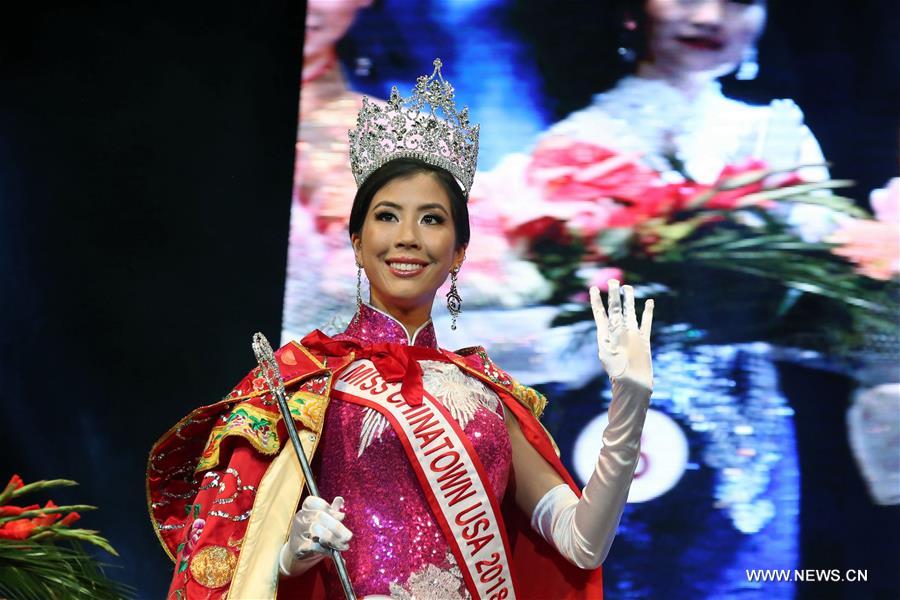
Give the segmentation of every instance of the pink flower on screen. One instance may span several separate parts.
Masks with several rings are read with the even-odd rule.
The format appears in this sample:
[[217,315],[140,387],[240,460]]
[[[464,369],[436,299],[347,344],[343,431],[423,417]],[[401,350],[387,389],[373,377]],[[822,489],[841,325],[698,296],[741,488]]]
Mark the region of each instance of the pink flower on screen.
[[623,206],[609,199],[602,199],[589,207],[574,207],[568,220],[569,227],[584,239],[592,238],[605,229],[610,227],[631,225],[634,217],[624,210]]
[[578,201],[595,202],[602,199],[620,198],[638,201],[647,189],[659,184],[659,174],[637,162],[638,156],[634,154],[621,154],[594,144],[555,136],[544,139],[534,151],[527,175],[529,182],[543,189],[545,198],[552,202],[573,202]]
[[895,177],[890,180],[885,188],[873,190],[870,196],[870,203],[878,220],[887,223],[891,223],[900,225],[900,177]]
[[875,219],[847,219],[825,240],[838,245],[831,252],[847,259],[855,264],[858,272],[871,278],[886,281],[900,273],[900,178],[893,178],[886,187],[872,192],[870,199],[875,215]]
[[595,286],[600,290],[604,292],[608,292],[608,287],[610,279],[615,279],[624,284],[624,274],[621,269],[614,267],[605,267],[599,269],[594,273],[593,273],[589,283],[590,286]]

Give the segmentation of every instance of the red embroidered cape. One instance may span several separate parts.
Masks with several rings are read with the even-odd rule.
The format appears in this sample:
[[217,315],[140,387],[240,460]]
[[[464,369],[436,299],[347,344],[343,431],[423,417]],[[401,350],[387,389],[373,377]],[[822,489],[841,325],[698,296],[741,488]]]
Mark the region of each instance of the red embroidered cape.
[[[152,447],[148,463],[147,496],[151,519],[164,550],[176,564],[168,599],[224,599],[235,579],[250,577],[242,552],[250,538],[246,536],[253,511],[267,512],[256,499],[265,492],[264,476],[277,468],[273,466],[288,436],[277,407],[257,369],[252,370],[222,401],[196,409],[172,428]],[[602,599],[602,570],[584,571],[569,563],[531,529],[529,519],[513,502],[514,493],[507,491],[502,510],[510,542],[512,567],[521,599]],[[285,381],[290,409],[308,454],[314,452],[326,409],[333,375],[354,360],[354,356],[318,356],[300,344],[293,342],[275,352]],[[519,423],[525,437],[578,495],[580,491],[556,455],[555,444],[537,419],[547,402],[541,394],[520,384],[494,365],[481,347],[443,353],[458,366],[494,389]],[[325,598],[322,575],[333,566],[326,560],[302,577],[277,581],[277,565],[271,564],[271,585],[282,598]],[[288,536],[289,518],[283,532],[278,532],[280,542]],[[298,506],[291,501],[290,515]]]

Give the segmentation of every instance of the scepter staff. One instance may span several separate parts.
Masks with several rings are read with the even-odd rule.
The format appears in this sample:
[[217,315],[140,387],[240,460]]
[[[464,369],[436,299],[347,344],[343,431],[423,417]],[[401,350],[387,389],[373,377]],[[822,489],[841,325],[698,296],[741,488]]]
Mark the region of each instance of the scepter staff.
[[[295,452],[299,460],[305,479],[305,484],[311,496],[320,496],[313,473],[301,444],[300,439],[287,403],[283,379],[272,348],[263,333],[259,332],[253,335],[252,347],[256,358],[269,389],[275,396],[286,428]],[[356,596],[353,590],[343,557],[339,551],[333,548],[328,548],[338,574],[345,596],[349,600],[356,600]]]

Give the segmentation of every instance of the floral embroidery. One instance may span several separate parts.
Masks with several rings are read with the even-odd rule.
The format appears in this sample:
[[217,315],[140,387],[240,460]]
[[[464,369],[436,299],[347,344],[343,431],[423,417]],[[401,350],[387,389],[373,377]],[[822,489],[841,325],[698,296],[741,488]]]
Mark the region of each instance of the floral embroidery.
[[252,386],[252,390],[260,392],[267,392],[269,388],[266,380],[259,369],[255,369],[253,373]]
[[[277,424],[282,419],[277,407],[270,408],[258,406],[252,403],[264,400],[260,397],[254,400],[237,404],[232,411],[221,416],[218,423],[212,430],[200,460],[196,467],[197,471],[206,470],[216,466],[220,460],[219,451],[222,440],[229,436],[238,436],[243,438],[262,454],[269,455],[276,454],[281,447],[281,439],[277,431]],[[306,428],[316,432],[321,430],[327,405],[327,395],[319,395],[308,390],[313,389],[322,389],[323,379],[326,392],[329,382],[328,378],[314,378],[300,386],[300,390],[290,395],[288,405],[291,414]]]
[[301,390],[292,395],[289,399],[288,404],[291,414],[306,427],[315,432],[320,432],[324,419],[325,410],[327,406],[327,399],[324,395],[320,395]]
[[545,396],[534,389],[524,385],[513,379],[512,382],[512,387],[510,391],[514,397],[531,410],[535,417],[540,418],[547,404],[547,400]]
[[465,587],[461,570],[452,554],[448,553],[446,561],[450,564],[450,568],[441,568],[433,564],[428,564],[423,568],[411,574],[404,585],[395,582],[391,583],[389,587],[391,598],[398,600],[423,600],[430,599],[453,600],[469,600],[471,597]]
[[224,422],[213,428],[206,447],[196,468],[197,471],[210,469],[219,463],[219,452],[221,441],[228,436],[239,436],[250,442],[253,447],[264,454],[270,455],[276,453],[280,447],[280,443],[275,426],[280,415],[245,402],[240,404],[224,418]]
[[[177,550],[181,555],[178,568],[178,573],[184,572],[188,566],[190,557],[199,542],[201,536],[205,525],[205,520],[200,518],[195,518],[188,531],[186,537],[186,541],[180,544]],[[195,505],[187,505],[186,509],[188,513],[196,507],[197,514],[201,505],[197,504]]]
[[[469,375],[454,364],[437,361],[424,361],[420,362],[423,372],[423,385],[426,391],[440,402],[464,430],[481,406],[501,418],[499,413],[500,400],[496,393],[479,380]],[[389,422],[378,410],[367,407],[364,412],[360,434],[360,441],[357,456],[362,456],[363,452],[377,439],[381,439],[382,434],[389,427]]]

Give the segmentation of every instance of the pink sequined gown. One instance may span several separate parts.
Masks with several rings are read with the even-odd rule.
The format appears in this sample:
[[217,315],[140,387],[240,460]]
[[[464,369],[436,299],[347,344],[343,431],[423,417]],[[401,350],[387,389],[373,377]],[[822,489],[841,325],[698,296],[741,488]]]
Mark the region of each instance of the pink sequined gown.
[[[423,493],[405,452],[393,429],[372,409],[332,399],[326,414],[322,441],[318,450],[320,495],[330,501],[337,495],[344,496],[346,516],[344,523],[354,534],[349,550],[343,553],[356,594],[361,598],[370,594],[391,595],[395,598],[468,598],[462,576]],[[449,363],[422,361],[424,388],[447,407],[463,428],[486,470],[491,488],[498,499],[502,498],[507,485],[511,461],[511,446],[504,423],[502,404],[493,391]],[[373,343],[386,342],[437,348],[434,329],[430,321],[415,332],[410,340],[404,327],[391,317],[364,304],[341,338]],[[329,597],[343,597],[338,581],[333,577],[328,584]],[[375,435],[362,436],[364,421]]]

